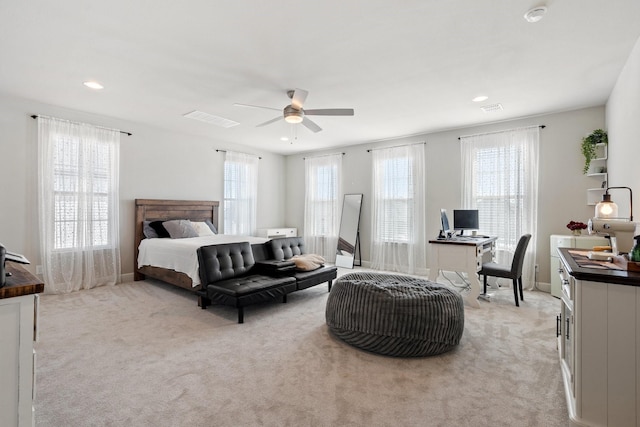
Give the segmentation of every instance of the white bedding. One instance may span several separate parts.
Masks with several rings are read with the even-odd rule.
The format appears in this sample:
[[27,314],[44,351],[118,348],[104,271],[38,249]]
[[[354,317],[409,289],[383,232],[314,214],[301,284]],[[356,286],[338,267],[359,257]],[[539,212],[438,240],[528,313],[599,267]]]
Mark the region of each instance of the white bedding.
[[178,239],[162,238],[143,239],[140,244],[139,248],[138,263],[138,268],[145,266],[152,266],[170,269],[187,274],[192,280],[194,287],[199,285],[200,281],[198,269],[197,249],[202,246],[217,244],[244,242],[252,244],[264,243],[270,239],[258,237],[217,234],[213,236],[208,236]]

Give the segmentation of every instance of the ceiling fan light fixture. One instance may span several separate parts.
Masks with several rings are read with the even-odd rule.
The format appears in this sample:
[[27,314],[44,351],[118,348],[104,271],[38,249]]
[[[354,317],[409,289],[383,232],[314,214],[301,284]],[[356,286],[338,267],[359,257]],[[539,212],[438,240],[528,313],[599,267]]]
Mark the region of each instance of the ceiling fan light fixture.
[[284,110],[284,120],[288,123],[294,124],[298,124],[302,122],[303,120],[304,114],[302,110],[298,110],[290,106],[287,106]]
[[287,123],[296,124],[300,123],[304,120],[303,119],[300,115],[287,115],[286,117],[285,115],[285,120]]

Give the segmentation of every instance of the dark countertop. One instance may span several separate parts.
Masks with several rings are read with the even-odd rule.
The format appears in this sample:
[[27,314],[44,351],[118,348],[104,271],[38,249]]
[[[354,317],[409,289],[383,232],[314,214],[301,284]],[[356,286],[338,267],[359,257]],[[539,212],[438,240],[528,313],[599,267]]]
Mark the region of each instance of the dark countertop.
[[[590,261],[586,255],[588,251],[568,248],[558,248],[559,255],[563,260],[568,269],[568,274],[577,279],[582,280],[632,286],[640,286],[640,272],[629,271],[622,269],[618,269],[604,268],[608,264]],[[587,267],[590,263],[594,267]]]
[[32,274],[19,264],[7,261],[5,263],[6,272],[10,272],[12,276],[6,277],[6,285],[0,289],[0,299],[15,297],[40,293],[44,291],[44,283],[38,278]]

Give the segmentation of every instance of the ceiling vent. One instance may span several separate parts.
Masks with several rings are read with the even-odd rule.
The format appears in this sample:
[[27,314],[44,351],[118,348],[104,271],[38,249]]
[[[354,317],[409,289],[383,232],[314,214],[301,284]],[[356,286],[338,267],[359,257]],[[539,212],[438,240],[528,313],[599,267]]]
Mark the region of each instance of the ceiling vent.
[[232,120],[213,115],[200,111],[195,110],[189,113],[183,115],[183,117],[189,118],[211,124],[221,127],[225,128],[229,128],[240,124]]
[[503,106],[499,103],[497,103],[495,104],[487,105],[480,107],[481,110],[486,113],[495,112],[503,110]]

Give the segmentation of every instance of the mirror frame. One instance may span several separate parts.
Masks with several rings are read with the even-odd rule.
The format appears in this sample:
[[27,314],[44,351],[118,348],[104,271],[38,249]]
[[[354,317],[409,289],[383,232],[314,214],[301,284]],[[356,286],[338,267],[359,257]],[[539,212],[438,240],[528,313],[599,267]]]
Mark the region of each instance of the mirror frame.
[[[359,226],[362,207],[363,193],[356,193],[354,194],[345,194],[343,198],[343,205],[336,251],[336,259],[335,266],[353,269],[354,265],[356,251],[360,252],[359,241]],[[353,199],[353,203],[357,203],[357,213],[346,211],[347,203],[349,199]],[[353,247],[353,252],[351,253],[341,250],[341,240],[346,242],[347,245]],[[350,226],[355,222],[355,230],[345,230],[345,226]],[[352,215],[345,219],[345,213]],[[356,265],[361,265],[361,261]],[[346,236],[347,232],[350,235]]]

